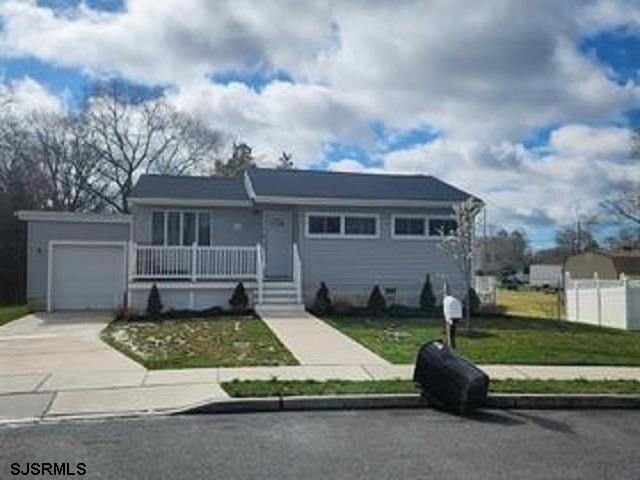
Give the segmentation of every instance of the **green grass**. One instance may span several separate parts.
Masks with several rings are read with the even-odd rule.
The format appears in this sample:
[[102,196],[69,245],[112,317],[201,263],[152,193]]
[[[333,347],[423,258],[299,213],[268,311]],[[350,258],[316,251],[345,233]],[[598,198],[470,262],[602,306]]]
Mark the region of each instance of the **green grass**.
[[[640,365],[640,332],[629,332],[549,319],[510,317],[483,317],[472,320],[472,331],[468,334],[464,326],[459,327],[458,352],[477,363],[565,365]],[[382,318],[329,317],[325,319],[346,334],[392,363],[405,364],[414,362],[419,347],[428,341],[442,338],[442,320]]]
[[[405,380],[365,381],[331,380],[322,382],[314,381],[284,381],[275,379],[263,381],[235,381],[223,383],[222,386],[231,397],[243,398],[256,397],[337,395],[344,394],[409,394],[419,392],[413,381]],[[490,382],[490,391],[494,393],[529,393],[552,394],[640,394],[640,381],[627,381],[545,380],[499,380]]]
[[147,322],[112,322],[102,333],[103,340],[112,346],[150,369],[190,368],[205,367],[233,367],[267,365],[273,366],[297,364],[296,360],[261,320],[255,317],[227,317],[180,319],[167,320],[155,323]]
[[0,306],[0,325],[3,325],[11,321],[21,317],[28,313],[27,306],[25,305],[13,305],[11,306]]
[[513,316],[520,316],[534,318],[557,318],[557,295],[554,293],[547,293],[542,291],[528,290],[514,290],[498,289],[497,294],[497,305],[503,313]]

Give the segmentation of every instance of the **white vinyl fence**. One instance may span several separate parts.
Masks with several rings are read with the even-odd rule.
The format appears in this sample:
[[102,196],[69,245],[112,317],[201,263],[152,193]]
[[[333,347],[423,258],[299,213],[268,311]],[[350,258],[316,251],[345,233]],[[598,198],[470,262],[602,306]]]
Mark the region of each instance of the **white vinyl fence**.
[[588,280],[573,280],[567,275],[565,286],[565,292],[567,320],[627,330],[640,330],[640,280],[632,280],[625,278],[618,280],[600,280],[596,277]]
[[496,303],[496,298],[497,286],[498,282],[496,276],[476,275],[474,288],[482,303],[485,304],[490,304],[492,305]]

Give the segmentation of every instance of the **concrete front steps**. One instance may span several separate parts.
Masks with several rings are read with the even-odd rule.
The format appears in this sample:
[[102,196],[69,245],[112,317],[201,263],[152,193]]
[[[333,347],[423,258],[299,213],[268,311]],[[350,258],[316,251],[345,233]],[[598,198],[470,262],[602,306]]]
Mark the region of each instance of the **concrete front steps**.
[[257,313],[290,312],[303,312],[305,309],[303,303],[298,303],[297,298],[296,285],[292,282],[285,281],[279,282],[271,281],[266,281],[263,285],[263,297],[262,302],[259,302],[258,293],[254,291],[253,300]]

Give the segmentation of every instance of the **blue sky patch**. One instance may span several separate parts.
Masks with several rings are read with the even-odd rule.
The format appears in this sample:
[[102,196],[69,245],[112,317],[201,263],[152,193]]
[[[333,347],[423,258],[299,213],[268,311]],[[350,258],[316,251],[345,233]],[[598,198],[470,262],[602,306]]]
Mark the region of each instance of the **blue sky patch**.
[[377,121],[371,124],[371,128],[378,147],[382,152],[388,152],[400,149],[406,149],[411,147],[428,143],[434,140],[439,136],[436,130],[426,127],[418,127],[406,130],[394,130],[389,128],[382,122]]
[[631,34],[624,30],[617,30],[601,32],[595,35],[584,38],[580,44],[580,50],[589,55],[593,55],[602,64],[608,67],[612,78],[620,84],[626,84],[629,80],[636,81],[640,80],[640,36]]
[[112,12],[124,11],[124,0],[38,0],[37,4],[42,7],[49,8],[53,10],[65,10],[78,7],[82,2],[90,8],[95,10]]
[[89,77],[76,69],[60,67],[32,58],[22,57],[18,58],[0,59],[0,74],[5,82],[8,82],[28,77],[43,85],[50,91],[56,95],[64,98],[70,108],[74,108],[78,106],[84,97],[86,90],[91,82]]
[[291,75],[285,71],[281,70],[277,70],[267,71],[259,69],[248,69],[246,70],[230,70],[210,75],[210,79],[215,83],[222,85],[227,85],[233,83],[241,83],[258,92],[262,91],[268,84],[276,81],[293,83],[293,79]]

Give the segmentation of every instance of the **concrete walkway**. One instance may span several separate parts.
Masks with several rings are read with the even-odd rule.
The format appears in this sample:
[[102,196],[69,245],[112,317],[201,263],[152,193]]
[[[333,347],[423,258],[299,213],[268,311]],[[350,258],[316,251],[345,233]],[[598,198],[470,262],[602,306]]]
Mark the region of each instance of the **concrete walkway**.
[[306,312],[261,312],[262,319],[284,345],[302,365],[391,365],[387,361],[378,356],[357,342],[318,318]]

